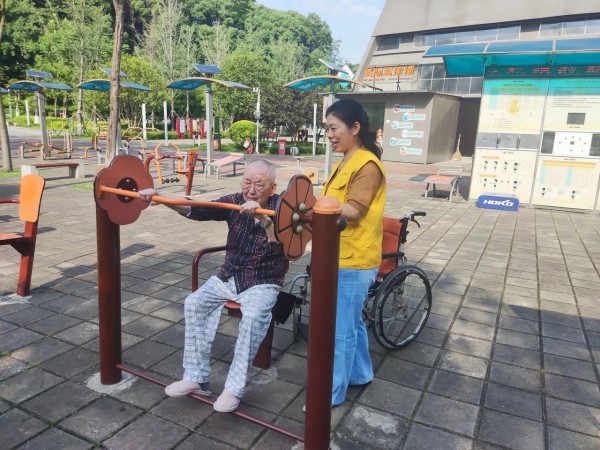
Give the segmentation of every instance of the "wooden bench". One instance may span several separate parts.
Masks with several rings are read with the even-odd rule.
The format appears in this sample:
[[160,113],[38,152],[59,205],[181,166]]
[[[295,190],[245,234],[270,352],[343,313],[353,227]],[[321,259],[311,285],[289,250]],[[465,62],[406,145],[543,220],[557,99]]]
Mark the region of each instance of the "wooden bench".
[[69,177],[74,178],[85,178],[85,171],[83,163],[73,162],[65,163],[67,162],[58,162],[54,163],[44,163],[29,165],[22,165],[21,170],[22,176],[24,176],[32,174],[37,175],[39,169],[51,168],[64,167],[68,167],[69,171]]
[[429,186],[433,185],[433,195],[437,196],[436,185],[446,185],[450,187],[449,194],[449,201],[451,201],[453,194],[458,195],[458,189],[459,181],[462,177],[462,167],[448,167],[444,168],[440,168],[436,175],[430,175],[422,181],[426,185],[425,190],[424,197],[428,197]]
[[218,180],[220,176],[220,169],[225,166],[229,165],[233,165],[233,174],[235,177],[238,164],[246,168],[246,159],[241,155],[234,154],[226,157],[214,160],[204,168],[204,173],[205,179],[212,168],[216,168],[216,175]]
[[21,296],[25,296],[29,295],[31,282],[39,215],[42,196],[45,184],[45,180],[40,175],[26,175],[21,178],[20,197],[17,199],[0,199],[0,204],[9,204],[7,203],[19,204],[19,217],[21,221],[25,222],[24,232],[20,233],[0,233],[0,245],[10,245],[14,248],[21,254],[21,258],[17,290],[17,294]]

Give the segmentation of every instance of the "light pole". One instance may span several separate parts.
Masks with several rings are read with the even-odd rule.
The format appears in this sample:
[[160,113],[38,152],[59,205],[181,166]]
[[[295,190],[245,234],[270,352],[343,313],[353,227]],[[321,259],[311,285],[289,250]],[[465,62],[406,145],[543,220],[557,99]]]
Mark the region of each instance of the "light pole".
[[257,154],[259,153],[259,131],[260,109],[260,87],[256,87],[252,89],[254,93],[257,93],[257,101],[255,114],[256,122],[256,145],[255,149]]

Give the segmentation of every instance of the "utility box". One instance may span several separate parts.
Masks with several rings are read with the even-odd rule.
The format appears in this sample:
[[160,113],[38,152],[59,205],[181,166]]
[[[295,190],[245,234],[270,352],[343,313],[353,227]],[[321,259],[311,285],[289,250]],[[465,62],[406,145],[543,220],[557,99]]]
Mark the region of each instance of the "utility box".
[[285,155],[286,153],[286,143],[287,143],[286,139],[279,139],[278,141],[278,145],[279,155]]

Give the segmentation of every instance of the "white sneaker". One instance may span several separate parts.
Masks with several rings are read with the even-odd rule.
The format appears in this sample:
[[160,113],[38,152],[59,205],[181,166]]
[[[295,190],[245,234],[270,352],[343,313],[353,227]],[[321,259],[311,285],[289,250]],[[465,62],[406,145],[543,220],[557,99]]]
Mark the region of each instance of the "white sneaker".
[[165,392],[168,396],[175,397],[181,397],[186,396],[192,393],[204,396],[209,396],[213,394],[208,388],[208,383],[202,383],[206,386],[204,390],[201,385],[195,382],[188,380],[180,380],[169,385],[165,387]]
[[220,412],[231,412],[235,411],[238,407],[241,399],[237,397],[230,392],[225,388],[222,393],[213,404],[213,410]]

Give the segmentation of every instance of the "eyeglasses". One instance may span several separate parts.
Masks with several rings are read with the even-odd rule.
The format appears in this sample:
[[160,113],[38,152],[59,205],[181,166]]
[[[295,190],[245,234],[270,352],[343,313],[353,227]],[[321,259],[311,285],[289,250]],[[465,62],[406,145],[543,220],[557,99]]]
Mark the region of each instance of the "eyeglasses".
[[261,183],[252,183],[252,182],[248,180],[244,180],[241,185],[243,190],[247,190],[248,191],[254,188],[254,190],[258,193],[262,193],[272,185],[272,183],[267,183],[266,185]]

